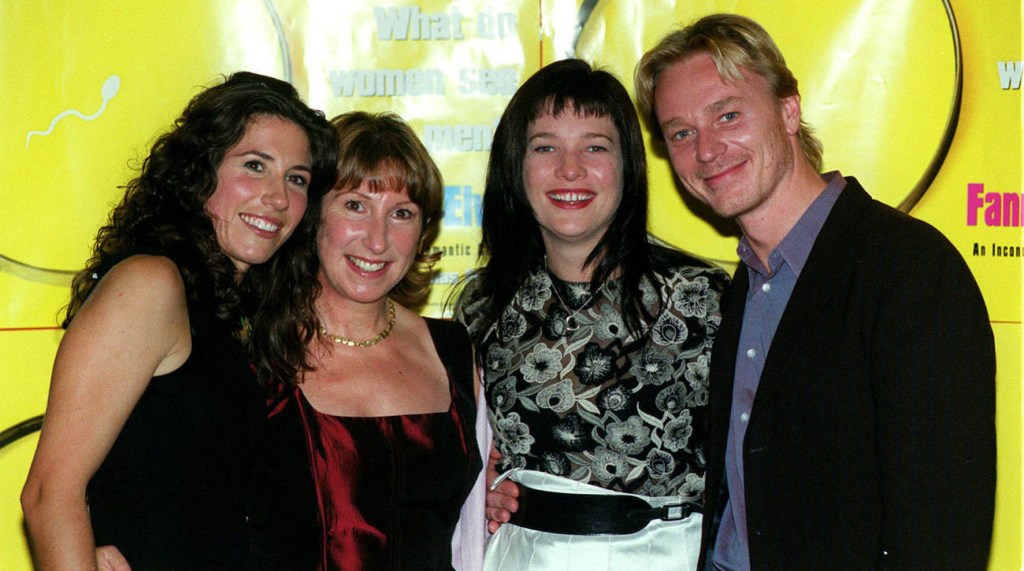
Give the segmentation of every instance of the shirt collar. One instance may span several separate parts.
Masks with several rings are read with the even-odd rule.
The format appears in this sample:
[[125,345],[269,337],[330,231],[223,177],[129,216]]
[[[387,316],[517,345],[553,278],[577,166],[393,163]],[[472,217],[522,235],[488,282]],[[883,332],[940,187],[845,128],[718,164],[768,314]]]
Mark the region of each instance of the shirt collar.
[[743,263],[755,272],[765,275],[770,271],[773,275],[783,261],[787,264],[795,275],[799,276],[818,235],[841,192],[846,187],[846,182],[839,171],[831,171],[821,176],[826,182],[826,188],[811,204],[790,231],[769,255],[769,269],[763,266],[744,237],[741,237],[737,248],[737,253]]

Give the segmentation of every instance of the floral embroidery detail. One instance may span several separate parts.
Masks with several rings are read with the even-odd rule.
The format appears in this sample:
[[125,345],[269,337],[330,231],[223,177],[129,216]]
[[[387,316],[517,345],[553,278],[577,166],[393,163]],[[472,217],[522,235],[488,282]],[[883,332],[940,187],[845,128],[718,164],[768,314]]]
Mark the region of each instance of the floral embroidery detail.
[[626,328],[623,320],[620,314],[611,305],[601,305],[600,312],[594,324],[595,333],[598,338],[606,341],[616,339],[625,334]]
[[707,314],[708,306],[708,280],[698,277],[691,281],[683,278],[683,281],[672,295],[672,299],[679,307],[683,315],[687,317],[701,316]]
[[575,414],[569,414],[560,422],[553,427],[552,434],[556,442],[560,444],[568,451],[580,451],[592,445],[592,441],[586,433],[581,418]]
[[598,385],[611,378],[614,371],[613,367],[615,355],[612,351],[601,349],[597,344],[589,343],[584,347],[582,355],[577,358],[577,363],[574,370],[580,381],[586,384]]
[[674,415],[680,413],[687,405],[687,399],[688,393],[684,384],[678,381],[673,383],[658,393],[655,403],[658,410]]
[[658,295],[658,291],[647,278],[640,281],[640,288],[643,306],[650,308],[655,306],[659,302]]
[[492,408],[502,412],[507,412],[514,407],[517,397],[515,377],[510,377],[495,384],[490,394],[490,404]]
[[704,476],[691,473],[686,475],[685,482],[682,488],[681,495],[684,497],[695,498],[699,498],[703,496],[705,485]]
[[487,351],[485,362],[485,366],[489,372],[498,373],[504,373],[508,371],[512,364],[512,360],[514,355],[512,351],[496,345],[490,345]]
[[513,412],[508,414],[505,418],[499,419],[496,424],[496,431],[498,436],[504,444],[503,448],[514,454],[524,454],[530,451],[530,446],[536,441],[530,434],[529,427],[521,421],[517,413]]
[[665,425],[663,441],[666,448],[672,451],[677,451],[686,448],[693,433],[692,418],[689,410],[683,410],[678,417],[670,421]]
[[663,496],[674,495],[665,484],[661,481],[652,479],[644,481],[644,484],[635,492],[639,494],[652,497],[659,497]]
[[[578,283],[566,282],[566,286],[565,291],[567,296],[566,303],[574,310],[583,307],[586,303],[590,302],[593,296],[590,285],[585,283]],[[558,287],[553,285],[551,287]]]
[[[470,280],[455,316],[468,321],[471,330],[494,328],[498,334],[487,336],[477,351],[484,359],[484,387],[498,450],[503,454],[499,470],[524,467],[619,491],[652,496],[678,495],[689,501],[698,501],[703,491],[704,457],[700,445],[704,438],[709,358],[714,334],[720,326],[719,296],[728,280],[721,270],[681,265],[655,280],[641,279],[642,302],[654,319],[650,327],[635,337],[629,336],[618,308],[622,288],[619,279],[610,280],[592,300],[590,283],[559,282],[542,269],[534,272],[496,324],[488,323],[470,309],[487,306],[474,296],[475,280]],[[555,287],[581,327],[572,332],[565,330],[566,309],[554,298]]]
[[503,313],[500,323],[500,333],[503,338],[510,339],[514,339],[522,336],[526,330],[526,320],[522,315],[508,308]]
[[671,454],[659,449],[651,449],[648,453],[646,460],[646,469],[651,478],[656,479],[661,479],[671,474],[674,470],[675,462]]
[[634,455],[642,451],[650,443],[650,429],[644,426],[640,417],[634,416],[623,422],[612,422],[606,425],[608,446],[615,451],[628,455]]
[[524,309],[528,311],[535,311],[541,309],[546,301],[551,298],[550,282],[541,276],[533,275],[520,290],[518,294],[521,303]]
[[564,455],[552,452],[542,453],[541,462],[544,472],[559,476],[567,476],[570,469],[570,465],[568,460]]
[[598,399],[598,406],[604,410],[612,412],[621,412],[629,409],[633,401],[630,390],[622,385],[615,385],[602,392]]
[[555,378],[558,374],[560,370],[560,364],[561,354],[556,350],[548,348],[542,345],[538,344],[526,358],[522,368],[522,373],[525,380],[530,383],[540,383]]
[[669,314],[663,314],[661,318],[657,321],[652,329],[652,339],[656,344],[664,346],[665,345],[682,344],[687,339],[689,332],[685,321]]
[[543,332],[545,337],[551,340],[556,340],[566,336],[568,332],[567,328],[566,319],[570,314],[560,306],[555,306],[550,308],[548,316],[543,320]]
[[603,447],[598,447],[595,451],[594,458],[591,466],[594,474],[601,482],[608,482],[616,478],[624,478],[628,472],[628,463],[626,457],[621,454]]
[[557,413],[565,412],[572,409],[575,402],[575,398],[571,381],[565,379],[554,385],[550,385],[541,390],[537,396],[537,405],[542,408],[547,408]]
[[639,360],[635,362],[630,372],[643,384],[657,385],[661,385],[670,380],[673,373],[673,359],[670,357],[653,349],[648,348],[644,350]]
[[707,404],[708,400],[708,393],[710,365],[710,359],[708,355],[699,355],[696,359],[687,363],[684,376],[692,388],[692,392],[687,402],[692,406],[703,406]]

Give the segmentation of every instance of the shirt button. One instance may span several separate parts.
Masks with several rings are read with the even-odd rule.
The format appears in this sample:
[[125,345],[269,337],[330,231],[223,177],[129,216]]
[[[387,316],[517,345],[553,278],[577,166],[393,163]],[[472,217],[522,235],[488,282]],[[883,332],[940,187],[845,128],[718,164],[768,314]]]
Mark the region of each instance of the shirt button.
[[754,358],[757,354],[756,350],[751,348],[746,351],[746,356],[749,358]]
[[771,284],[767,283],[764,283],[761,287],[762,291],[766,293],[770,291],[771,289]]
[[745,412],[740,415],[740,420],[745,423],[749,420],[749,414]]

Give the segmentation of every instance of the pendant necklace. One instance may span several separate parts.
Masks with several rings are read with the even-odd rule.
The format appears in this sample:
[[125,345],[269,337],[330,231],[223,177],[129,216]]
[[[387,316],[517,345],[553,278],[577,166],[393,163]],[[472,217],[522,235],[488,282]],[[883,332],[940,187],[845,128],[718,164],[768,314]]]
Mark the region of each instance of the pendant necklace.
[[580,327],[579,323],[576,318],[577,314],[588,306],[603,289],[606,283],[602,283],[600,287],[595,291],[575,310],[571,311],[558,292],[558,288],[554,281],[559,278],[555,278],[548,268],[545,256],[545,268],[549,275],[549,279],[557,301],[567,314],[563,319],[565,329],[569,334],[577,331]]
[[383,330],[374,337],[370,339],[362,341],[356,341],[340,336],[329,333],[322,324],[319,328],[319,333],[335,343],[339,343],[351,347],[358,347],[363,348],[373,346],[387,338],[391,333],[396,321],[395,304],[389,297],[387,298],[388,306],[389,319],[387,324]]

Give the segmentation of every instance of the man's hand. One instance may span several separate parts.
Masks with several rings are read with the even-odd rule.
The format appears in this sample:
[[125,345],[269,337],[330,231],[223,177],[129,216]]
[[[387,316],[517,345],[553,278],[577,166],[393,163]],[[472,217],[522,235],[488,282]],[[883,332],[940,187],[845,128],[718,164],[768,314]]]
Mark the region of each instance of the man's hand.
[[492,534],[496,532],[501,525],[509,520],[511,516],[518,508],[517,498],[519,494],[518,485],[511,480],[505,479],[494,488],[494,482],[498,476],[496,465],[497,461],[501,459],[501,455],[492,445],[487,466],[487,479],[489,490],[486,496],[486,504],[485,513],[488,520],[488,531]]
[[130,565],[121,553],[116,546],[111,545],[101,546],[96,548],[96,555],[98,571],[131,571]]

